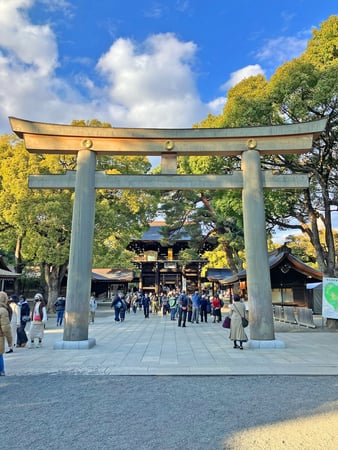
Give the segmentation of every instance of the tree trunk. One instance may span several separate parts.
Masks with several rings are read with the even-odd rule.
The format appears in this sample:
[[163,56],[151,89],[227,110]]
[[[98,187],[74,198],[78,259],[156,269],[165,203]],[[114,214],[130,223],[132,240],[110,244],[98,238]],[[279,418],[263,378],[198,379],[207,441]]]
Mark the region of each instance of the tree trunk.
[[[22,268],[23,270],[21,251],[23,238],[24,236],[23,234],[19,234],[17,237],[15,252],[15,264],[14,269],[16,273],[22,273]],[[19,294],[19,280],[16,278],[14,281],[14,290],[15,294]]]
[[48,289],[47,296],[47,312],[53,311],[53,307],[54,303],[59,296],[61,284],[65,274],[67,268],[66,264],[60,266],[48,265],[47,263],[44,267],[45,281]]

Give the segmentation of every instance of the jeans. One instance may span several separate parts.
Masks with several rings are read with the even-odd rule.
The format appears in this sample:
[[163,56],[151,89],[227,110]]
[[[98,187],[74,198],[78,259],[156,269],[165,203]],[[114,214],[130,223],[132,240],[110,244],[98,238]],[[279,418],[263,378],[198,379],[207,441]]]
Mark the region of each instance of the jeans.
[[61,327],[62,323],[64,314],[64,310],[61,310],[57,311],[57,325],[60,325]]
[[4,363],[3,354],[0,354],[0,372],[4,372]]
[[150,307],[149,309],[149,304],[145,304],[144,306],[143,304],[144,314],[145,318],[148,318],[149,317],[149,313]]
[[174,308],[171,308],[170,312],[171,316],[171,320],[174,320],[175,319],[176,311],[176,307],[172,307]]
[[206,323],[207,321],[207,309],[205,308],[203,308],[200,310],[201,322],[203,322],[203,318]]
[[117,307],[116,306],[114,310],[115,314],[115,321],[120,321],[120,308]]
[[179,325],[180,327],[183,320],[183,324],[184,328],[186,326],[187,310],[182,310],[182,308],[179,308],[178,323],[178,327]]
[[199,319],[199,307],[197,306],[193,306],[192,317],[192,322],[194,322],[198,323]]

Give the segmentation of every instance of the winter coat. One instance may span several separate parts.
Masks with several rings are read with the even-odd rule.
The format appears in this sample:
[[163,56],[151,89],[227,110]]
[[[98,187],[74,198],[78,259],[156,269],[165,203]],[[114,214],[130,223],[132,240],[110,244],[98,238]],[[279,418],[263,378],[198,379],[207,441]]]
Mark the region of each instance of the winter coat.
[[230,334],[229,338],[234,341],[234,340],[243,341],[247,341],[248,338],[242,325],[242,317],[246,317],[245,305],[240,302],[235,302],[230,305],[230,312],[229,314],[231,318]]
[[0,304],[0,354],[3,354],[5,351],[5,339],[6,337],[9,347],[11,347],[13,342],[12,337],[11,327],[8,308],[5,304],[1,303]]

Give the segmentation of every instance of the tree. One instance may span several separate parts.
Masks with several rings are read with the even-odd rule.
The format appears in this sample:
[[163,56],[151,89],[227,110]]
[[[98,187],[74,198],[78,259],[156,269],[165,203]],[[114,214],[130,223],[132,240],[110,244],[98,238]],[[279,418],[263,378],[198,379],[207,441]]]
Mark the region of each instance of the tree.
[[[0,170],[1,168],[0,189],[1,230],[0,241],[1,247],[16,254],[16,269],[22,271],[26,264],[40,265],[43,281],[46,285],[45,293],[50,310],[59,294],[61,283],[68,266],[72,213],[73,190],[59,189],[32,190],[28,188],[28,174],[49,174],[64,173],[66,169],[76,168],[76,159],[59,155],[43,155],[29,154],[25,149],[22,142],[14,136],[2,136],[1,147]],[[132,253],[124,251],[131,236],[139,235],[155,214],[158,199],[153,195],[142,192],[112,190],[97,190],[97,200],[94,247],[94,262],[100,266],[131,267]],[[103,157],[98,159],[97,167],[111,173],[145,173],[151,166],[147,158],[113,158]]]
[[[213,191],[173,191],[162,194],[160,211],[165,215],[167,227],[163,230],[164,236],[167,240],[176,239],[187,233],[191,237],[190,246],[199,257],[204,257],[204,252],[220,245],[226,255],[228,265],[234,273],[242,269],[242,260],[239,253],[243,247],[243,238],[241,208],[241,200],[238,192],[232,191],[227,194]],[[224,159],[216,157],[180,157],[179,162],[179,173],[224,173]],[[224,201],[225,195],[228,201]],[[226,170],[230,170],[228,166]]]
[[[337,276],[336,251],[332,227],[332,214],[338,208],[337,183],[337,140],[338,44],[338,16],[332,16],[322,24],[320,30],[315,30],[306,50],[300,57],[282,65],[271,78],[268,83],[262,75],[245,79],[229,91],[228,98],[221,115],[217,117],[210,116],[198,126],[221,126],[228,127],[270,125],[303,122],[326,117],[328,121],[324,134],[314,143],[313,151],[305,155],[280,155],[262,158],[262,166],[267,169],[274,170],[281,173],[304,173],[310,176],[310,187],[302,192],[290,190],[286,191],[265,191],[265,201],[268,232],[275,228],[299,230],[306,234],[314,249],[320,269],[326,276]],[[239,159],[229,158],[223,161],[223,165],[231,170],[239,169]],[[220,194],[225,205],[232,201],[228,192]],[[194,163],[189,161],[184,167],[192,167]],[[324,239],[319,238],[321,228],[324,233]]]
[[[300,230],[307,235],[316,252],[316,257],[321,271],[327,276],[337,276],[336,253],[332,223],[332,213],[337,210],[338,205],[337,188],[337,136],[338,114],[337,104],[338,80],[338,55],[334,54],[338,43],[338,17],[333,16],[323,23],[319,31],[315,31],[306,51],[300,58],[285,64],[276,71],[269,84],[270,97],[279,116],[286,122],[302,122],[326,117],[328,121],[324,133],[314,144],[312,152],[305,155],[283,155],[267,161],[268,165],[277,169],[282,172],[293,172],[310,174],[310,187],[289,203],[289,213],[287,217],[281,218],[271,215],[270,220],[280,227]],[[320,240],[320,232],[323,228],[324,240]]]
[[0,238],[1,246],[9,251],[14,249],[15,257],[15,269],[18,273],[22,273],[26,265],[39,265],[43,279],[47,286],[45,294],[48,300],[57,296],[62,279],[66,271],[68,261],[71,220],[71,192],[66,190],[61,192],[48,190],[32,190],[28,188],[28,173],[60,173],[62,169],[57,156],[44,156],[28,153],[25,149],[22,142],[14,136],[2,136],[1,141],[1,157],[0,161],[1,177],[0,202],[1,216],[1,233]]

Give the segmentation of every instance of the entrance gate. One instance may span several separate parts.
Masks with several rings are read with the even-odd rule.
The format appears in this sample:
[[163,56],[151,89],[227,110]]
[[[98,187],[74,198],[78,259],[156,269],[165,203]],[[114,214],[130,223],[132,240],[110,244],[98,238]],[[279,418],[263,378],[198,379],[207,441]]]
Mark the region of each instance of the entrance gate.
[[[33,122],[11,117],[10,121],[12,129],[24,142],[28,152],[77,155],[77,171],[59,175],[37,175],[29,177],[29,187],[34,188],[75,188],[67,290],[67,298],[63,341],[55,344],[54,348],[91,348],[95,343],[95,338],[88,339],[88,301],[90,294],[95,207],[95,189],[109,188],[124,189],[182,190],[201,189],[242,189],[244,234],[247,266],[247,285],[250,314],[250,347],[284,347],[283,342],[275,340],[272,307],[272,299],[265,224],[265,214],[263,188],[284,189],[300,189],[308,187],[308,177],[304,175],[276,175],[269,171],[261,171],[260,155],[275,154],[306,153],[312,149],[313,139],[318,137],[325,127],[326,119],[313,122],[277,126],[223,129],[146,129],[81,127]],[[132,155],[161,156],[162,175],[110,175],[96,170],[96,157],[98,155]],[[176,173],[177,157],[182,155],[201,156],[211,155],[224,156],[241,155],[241,170],[229,175],[180,175]]]

